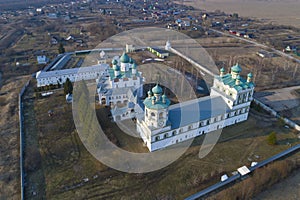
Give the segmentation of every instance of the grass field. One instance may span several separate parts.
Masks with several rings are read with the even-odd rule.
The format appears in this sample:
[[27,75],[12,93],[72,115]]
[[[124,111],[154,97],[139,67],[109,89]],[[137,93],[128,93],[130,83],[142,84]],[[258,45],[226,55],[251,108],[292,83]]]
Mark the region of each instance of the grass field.
[[3,84],[0,88],[0,110],[1,108],[0,117],[0,180],[0,199],[20,199],[20,189],[19,152],[19,131],[18,108],[18,93],[29,78],[28,76],[20,77],[11,78],[10,81],[3,80]]
[[[232,13],[236,12],[241,16],[255,18],[266,19],[271,22],[272,21],[278,24],[290,25],[300,27],[299,19],[300,19],[299,11],[300,7],[300,0],[284,0],[280,1],[268,0],[189,0],[184,2],[185,4],[193,6],[199,9],[204,9],[210,11],[220,10],[228,13]],[[180,3],[183,1],[178,1],[176,2]]]
[[[33,108],[35,119],[27,124],[31,131],[27,133],[33,147],[38,148],[41,156],[41,167],[34,173],[28,173],[27,198],[36,199],[43,197],[51,199],[141,199],[166,199],[181,199],[218,181],[223,172],[229,174],[242,165],[248,165],[253,161],[260,161],[272,155],[289,147],[288,142],[293,145],[300,142],[291,130],[280,126],[277,120],[265,114],[252,111],[248,121],[224,129],[218,143],[208,156],[202,159],[198,158],[199,149],[204,137],[197,137],[187,152],[171,165],[158,171],[142,174],[129,174],[110,169],[92,157],[82,144],[76,132],[71,112],[71,105],[66,103],[62,91],[57,91],[51,97],[30,101],[26,105],[27,109]],[[113,123],[105,119],[108,113],[101,108],[97,112],[103,126],[115,135],[122,148],[127,149],[126,145],[135,146],[137,151],[146,151],[137,138],[130,137],[121,132]],[[272,131],[277,131],[279,144],[275,146],[269,146],[266,142],[266,136]],[[47,116],[50,109],[55,113],[52,117]],[[33,190],[38,193],[34,197]]]

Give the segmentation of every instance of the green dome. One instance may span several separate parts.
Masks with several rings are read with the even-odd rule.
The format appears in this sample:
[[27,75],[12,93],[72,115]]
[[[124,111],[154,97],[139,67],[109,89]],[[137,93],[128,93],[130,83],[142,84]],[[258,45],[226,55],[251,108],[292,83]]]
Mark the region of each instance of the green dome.
[[150,90],[146,93],[148,93],[148,95],[152,96],[152,92]]
[[236,79],[238,80],[242,80],[241,79],[240,75],[237,75]]
[[112,65],[117,65],[118,63],[119,62],[115,59],[112,60]]
[[131,64],[135,63],[135,60],[131,58],[129,60],[130,65]]
[[155,94],[161,94],[162,92],[162,88],[157,84],[156,86],[152,88],[152,92]]
[[157,97],[153,96],[150,98],[154,101],[157,99],[155,98]]
[[250,72],[247,76],[250,78],[254,77],[253,76],[252,72],[251,74]]
[[133,69],[136,69],[137,68],[137,64],[135,63],[133,63],[132,66]]
[[223,66],[220,70],[220,72],[223,72],[224,74],[225,70]]
[[119,71],[120,69],[121,68],[117,65],[114,65],[113,68],[115,71]]
[[236,73],[240,73],[242,70],[239,64],[238,63],[232,67],[231,70],[231,71]]
[[129,63],[130,61],[130,57],[124,52],[120,58],[120,62],[125,63]]

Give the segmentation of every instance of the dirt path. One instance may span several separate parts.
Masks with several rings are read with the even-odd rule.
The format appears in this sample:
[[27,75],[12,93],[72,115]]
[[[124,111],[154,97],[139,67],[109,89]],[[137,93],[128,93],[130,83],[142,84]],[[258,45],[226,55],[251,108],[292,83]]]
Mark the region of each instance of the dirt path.
[[290,176],[286,179],[274,185],[274,186],[258,195],[254,200],[271,200],[275,199],[280,200],[296,200],[300,199],[300,170],[298,170],[295,172]]

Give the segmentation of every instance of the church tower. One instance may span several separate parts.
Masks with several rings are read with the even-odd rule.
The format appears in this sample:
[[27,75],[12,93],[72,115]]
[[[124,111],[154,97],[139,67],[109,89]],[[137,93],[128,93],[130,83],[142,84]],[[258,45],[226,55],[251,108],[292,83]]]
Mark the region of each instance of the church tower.
[[229,107],[232,109],[238,109],[242,107],[246,107],[250,106],[250,104],[253,98],[254,89],[255,85],[252,81],[253,76],[252,73],[248,73],[247,79],[242,78],[240,74],[242,70],[241,66],[237,64],[231,67],[231,72],[226,74],[225,73],[225,69],[223,68],[220,69],[220,75],[215,77],[213,86],[211,89],[211,95],[214,96],[221,96]]
[[130,57],[124,52],[120,58],[121,67],[121,71],[123,72],[127,72],[129,69],[130,61]]
[[153,87],[151,91],[149,89],[148,93],[148,97],[144,100],[145,110],[144,116],[145,122],[148,127],[152,129],[156,129],[165,127],[167,123],[168,119],[168,108],[170,104],[170,101],[165,94],[162,94],[162,89],[158,84],[154,87]]

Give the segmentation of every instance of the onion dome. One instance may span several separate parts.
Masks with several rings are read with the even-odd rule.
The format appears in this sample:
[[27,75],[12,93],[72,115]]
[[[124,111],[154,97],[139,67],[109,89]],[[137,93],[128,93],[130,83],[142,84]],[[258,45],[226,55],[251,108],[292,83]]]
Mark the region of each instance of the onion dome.
[[135,63],[132,64],[132,69],[136,69],[137,68],[137,64]]
[[112,60],[112,65],[117,65],[118,63],[119,62],[115,59]]
[[152,95],[152,93],[150,89],[148,92],[148,96],[151,97]]
[[135,62],[135,60],[131,58],[130,57],[129,62],[130,64],[134,64]]
[[121,68],[117,65],[113,65],[113,69],[116,71],[119,71],[120,69]]
[[237,75],[235,84],[238,85],[240,85],[241,82],[240,81],[241,78],[240,75]]
[[232,67],[231,66],[231,71],[236,73],[240,73],[242,70],[239,64],[237,62],[237,64]]
[[253,74],[251,72],[247,75],[249,78],[253,78]]
[[122,55],[120,58],[120,62],[123,63],[129,63],[130,62],[130,58],[124,51]]
[[220,72],[225,73],[225,70],[223,66],[220,70]]
[[157,84],[156,86],[152,88],[152,92],[155,94],[161,94],[162,92],[162,88]]

